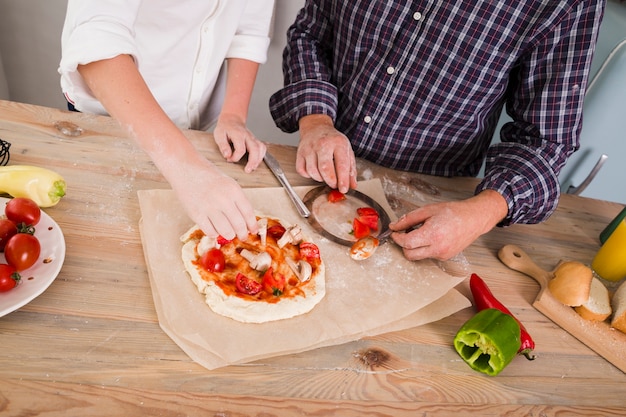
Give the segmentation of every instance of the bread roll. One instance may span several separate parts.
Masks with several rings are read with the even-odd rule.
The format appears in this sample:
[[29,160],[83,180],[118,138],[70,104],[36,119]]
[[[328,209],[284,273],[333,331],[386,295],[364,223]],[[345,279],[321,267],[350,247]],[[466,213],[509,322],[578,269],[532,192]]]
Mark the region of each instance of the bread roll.
[[588,300],[580,306],[575,307],[575,311],[587,320],[598,321],[603,321],[609,317],[612,311],[609,292],[605,285],[598,279],[594,277],[591,283],[590,295]]
[[623,281],[618,288],[614,294],[611,301],[613,312],[613,316],[611,322],[612,327],[626,333],[626,281]]
[[548,282],[548,286],[550,291],[555,298],[566,305],[574,307],[584,304],[589,298],[593,273],[591,269],[582,263],[575,261],[566,261],[559,264],[554,272],[554,278]]

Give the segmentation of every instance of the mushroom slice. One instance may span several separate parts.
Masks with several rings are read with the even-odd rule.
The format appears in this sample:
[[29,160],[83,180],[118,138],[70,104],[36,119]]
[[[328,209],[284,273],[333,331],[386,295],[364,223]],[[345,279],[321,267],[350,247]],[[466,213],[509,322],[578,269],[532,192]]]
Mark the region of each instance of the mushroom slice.
[[268,222],[267,218],[260,218],[257,222],[258,227],[259,229],[258,234],[260,238],[261,242],[261,245],[264,247],[266,244],[267,230],[267,226]]
[[286,244],[291,243],[295,245],[299,244],[303,240],[302,233],[301,229],[299,225],[293,225],[288,228],[283,235],[277,242],[279,248],[283,248]]
[[200,240],[197,246],[197,252],[199,256],[201,256],[211,249],[215,248],[219,249],[221,245],[217,242],[217,238],[215,237],[209,237],[205,235],[200,239]]
[[250,251],[246,249],[242,249],[240,255],[250,262],[250,267],[258,271],[264,271],[268,269],[271,265],[272,259],[269,253],[265,252],[255,253]]
[[306,282],[311,278],[312,272],[312,268],[310,264],[306,261],[302,260],[296,263],[292,258],[286,257],[286,261],[301,282]]

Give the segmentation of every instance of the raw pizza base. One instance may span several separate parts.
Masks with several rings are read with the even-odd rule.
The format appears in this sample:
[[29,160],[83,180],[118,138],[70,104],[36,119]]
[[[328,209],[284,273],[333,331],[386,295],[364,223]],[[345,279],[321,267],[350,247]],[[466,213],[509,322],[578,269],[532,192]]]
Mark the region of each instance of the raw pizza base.
[[[322,257],[321,264],[309,281],[300,284],[300,289],[303,295],[295,297],[280,297],[278,302],[253,301],[234,295],[228,295],[213,281],[203,279],[195,262],[199,257],[196,250],[198,239],[188,239],[198,229],[196,225],[181,237],[183,244],[181,254],[186,271],[199,292],[204,295],[206,304],[217,314],[245,323],[262,323],[291,318],[311,311],[325,296],[325,268]],[[306,237],[304,241],[312,241]]]

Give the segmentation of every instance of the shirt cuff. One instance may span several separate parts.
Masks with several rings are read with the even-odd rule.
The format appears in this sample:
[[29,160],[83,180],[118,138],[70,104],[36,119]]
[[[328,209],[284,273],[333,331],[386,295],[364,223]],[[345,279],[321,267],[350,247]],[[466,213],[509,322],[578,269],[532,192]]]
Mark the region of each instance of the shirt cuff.
[[269,36],[265,37],[248,35],[236,35],[233,39],[225,58],[237,58],[244,59],[261,64],[265,63],[267,59],[267,52],[270,42]]
[[560,190],[557,175],[549,165],[528,148],[522,147],[518,144],[506,143],[500,143],[491,147],[487,159],[486,175],[475,190],[475,194],[488,189],[499,192],[505,199],[509,208],[508,215],[498,226],[505,226],[516,223],[525,224],[537,224],[547,219],[554,211],[558,205]]
[[337,106],[338,102],[337,97],[337,88],[333,85],[326,82],[315,80],[303,80],[287,86],[280,90],[270,97],[270,111],[276,125],[282,130],[288,133],[292,133],[297,131],[299,121],[302,117],[313,114],[322,114],[330,116],[334,122],[336,118]]

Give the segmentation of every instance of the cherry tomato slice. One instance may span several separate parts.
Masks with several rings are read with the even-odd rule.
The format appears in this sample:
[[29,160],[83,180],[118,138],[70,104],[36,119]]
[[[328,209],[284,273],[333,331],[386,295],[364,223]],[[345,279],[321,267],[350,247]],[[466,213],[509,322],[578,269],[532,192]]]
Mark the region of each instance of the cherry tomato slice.
[[21,278],[15,267],[7,264],[0,264],[0,292],[5,292],[10,290],[14,288],[19,282]]
[[34,265],[39,257],[41,251],[41,247],[38,239],[32,235],[24,233],[18,233],[9,239],[5,247],[5,257],[8,264],[14,266],[17,271],[22,271]]
[[8,201],[5,207],[5,211],[6,217],[17,225],[22,224],[22,223],[28,226],[33,226],[37,224],[41,217],[41,211],[38,205],[32,199],[21,197],[17,197]]
[[275,296],[281,296],[285,288],[286,280],[282,274],[274,273],[272,268],[270,267],[265,273],[262,279],[262,285],[265,290],[271,293]]
[[272,237],[277,240],[279,240],[284,234],[286,230],[282,225],[278,224],[272,226],[267,229],[267,235]]
[[18,230],[16,224],[8,219],[4,218],[0,220],[0,251],[4,251],[7,241],[16,234]]
[[200,263],[203,267],[209,271],[214,272],[220,272],[224,271],[226,262],[224,255],[220,249],[214,248],[207,251],[200,259]]
[[360,221],[359,218],[354,218],[353,221],[353,232],[354,236],[356,239],[360,239],[364,237],[369,236],[371,232],[370,227],[366,224]]
[[218,235],[218,237],[216,239],[217,243],[221,246],[223,246],[233,241],[233,239],[231,239],[229,240],[220,235]]
[[250,295],[254,295],[260,292],[263,288],[261,284],[247,277],[241,273],[238,273],[235,280],[236,290],[241,293]]
[[299,244],[299,251],[301,258],[302,258],[308,261],[316,260],[320,260],[320,251],[317,245],[313,243],[309,242],[303,242]]
[[334,189],[333,189],[329,192],[328,197],[328,201],[332,203],[338,202],[346,199],[346,196],[338,190]]

